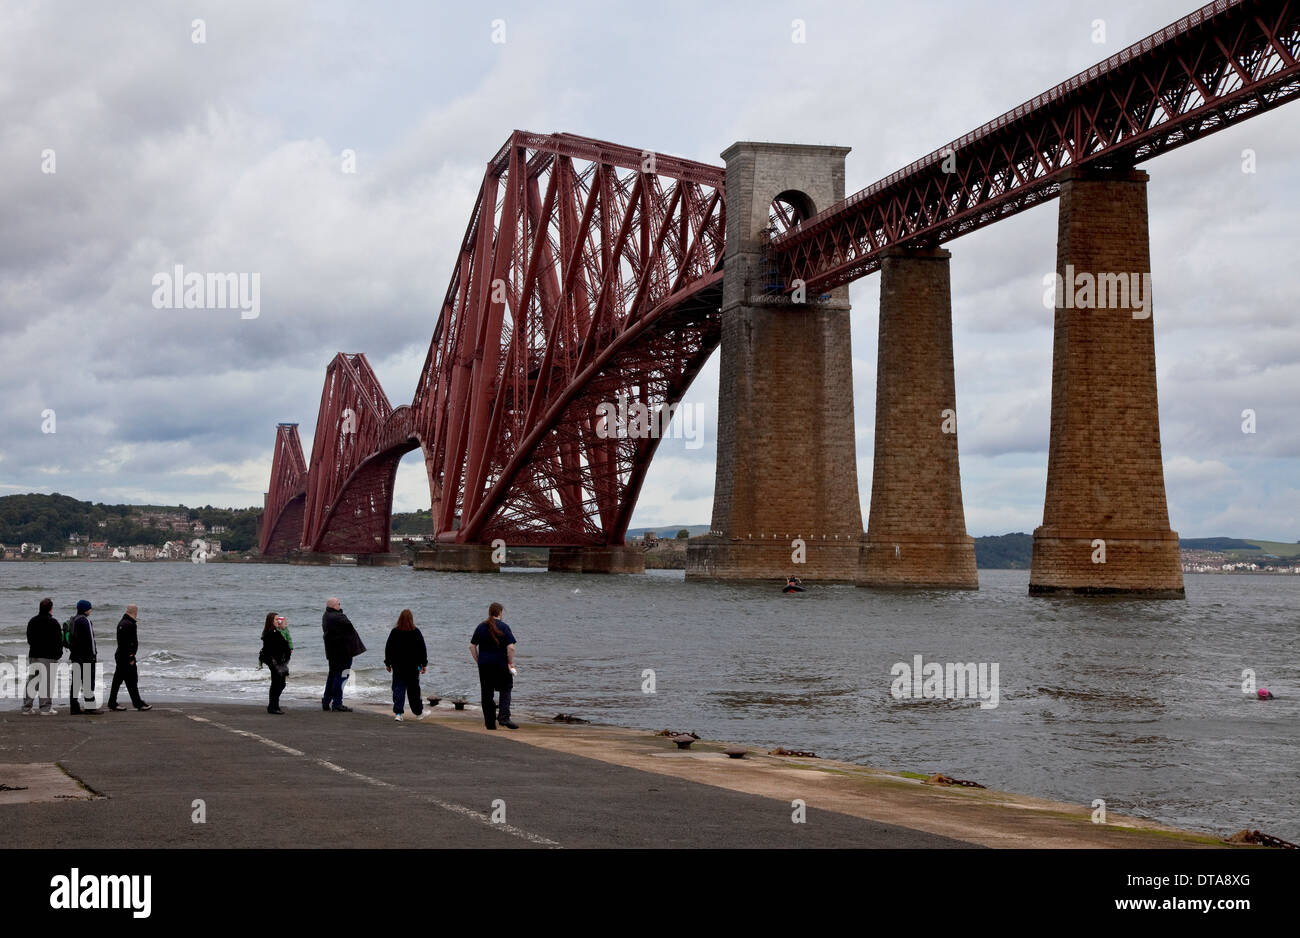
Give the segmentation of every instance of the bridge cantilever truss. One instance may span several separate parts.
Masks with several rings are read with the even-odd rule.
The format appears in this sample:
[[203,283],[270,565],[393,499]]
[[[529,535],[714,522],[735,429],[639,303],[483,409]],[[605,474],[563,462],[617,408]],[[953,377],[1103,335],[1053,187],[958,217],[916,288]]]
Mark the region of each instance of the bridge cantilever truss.
[[[365,553],[388,550],[394,475],[402,455],[422,446],[430,485],[434,536],[443,541],[579,546],[621,543],[658,439],[602,434],[596,407],[625,395],[653,415],[675,407],[719,341],[725,230],[725,177],[723,168],[568,134],[545,135],[516,131],[490,160],[455,265],[412,404],[393,409],[363,355],[338,355],[328,369],[309,469],[303,465],[296,429],[279,428],[262,532],[263,554],[301,549]],[[769,248],[778,290],[792,290],[797,279],[818,294],[879,269],[881,252],[894,245],[936,245],[1053,198],[1070,168],[1130,166],[1300,97],[1300,0],[1218,0],[772,238]]]
[[[305,494],[302,548],[328,552],[387,551],[393,478],[402,455],[421,445],[429,475],[435,537],[469,543],[500,536],[512,544],[572,545],[620,544],[658,439],[604,433],[597,407],[624,397],[653,414],[675,407],[718,343],[725,223],[724,170],[719,167],[568,134],[545,135],[516,131],[488,164],[411,406],[392,409],[364,355],[338,355],[327,371]],[[275,476],[263,529],[274,526],[281,484]]]
[[1072,166],[1131,166],[1300,97],[1300,4],[1299,0],[1217,0],[834,205],[775,238],[770,249],[787,287],[799,278],[814,292],[826,291],[879,269],[881,252],[894,245],[942,243],[1058,196],[1062,174]]

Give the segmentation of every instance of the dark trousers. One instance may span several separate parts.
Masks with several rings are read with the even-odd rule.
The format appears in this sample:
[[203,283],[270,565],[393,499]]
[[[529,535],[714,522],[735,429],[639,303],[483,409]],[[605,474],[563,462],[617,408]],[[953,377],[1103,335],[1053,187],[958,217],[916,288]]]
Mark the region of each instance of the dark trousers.
[[329,664],[329,671],[321,706],[328,708],[338,708],[342,706],[342,692],[345,679],[343,673],[351,668],[352,658],[331,660]]
[[78,697],[84,698],[88,708],[94,709],[94,693],[97,664],[93,662],[71,662],[71,673],[70,713],[79,714],[82,710]]
[[268,710],[274,710],[279,709],[280,696],[286,685],[288,672],[287,666],[281,663],[271,662],[269,665],[271,681]]
[[124,682],[134,707],[138,708],[144,705],[138,691],[138,667],[134,664],[117,661],[111,685],[109,700],[109,707],[116,706],[119,691]]
[[409,699],[409,704],[413,714],[418,715],[422,712],[422,707],[418,667],[404,668],[394,667],[392,674],[393,708],[395,714],[403,714],[404,699]]
[[[498,719],[504,722],[509,720],[513,677],[506,665],[487,665],[479,664],[479,671],[481,694],[481,702],[486,727],[494,728]],[[494,692],[499,693],[499,706],[493,699]]]

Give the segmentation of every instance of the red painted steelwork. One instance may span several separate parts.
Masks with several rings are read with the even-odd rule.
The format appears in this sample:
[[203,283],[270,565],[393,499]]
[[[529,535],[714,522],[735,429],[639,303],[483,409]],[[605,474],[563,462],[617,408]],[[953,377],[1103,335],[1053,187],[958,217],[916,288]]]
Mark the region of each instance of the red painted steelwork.
[[[363,355],[337,355],[327,371],[309,470],[304,478],[296,430],[279,430],[262,532],[263,553],[287,552],[297,530],[304,550],[358,553],[387,551],[394,476],[402,455],[422,445],[432,494],[433,534],[443,541],[576,546],[621,544],[657,441],[598,433],[597,407],[626,395],[653,414],[673,410],[719,341],[725,222],[724,169],[569,134],[513,133],[489,163],[451,278],[412,405],[392,409]],[[1300,97],[1300,0],[1218,0],[811,218],[801,220],[791,205],[774,207],[771,258],[787,291],[797,278],[816,294],[875,271],[887,246],[938,244],[1057,196],[1063,171],[1077,165],[1130,166]]]
[[544,136],[517,131],[490,162],[448,291],[413,405],[428,460],[435,534],[443,541],[482,542],[499,536],[511,544],[620,545],[656,439],[601,438],[596,431],[596,406],[623,393],[654,411],[675,407],[716,343],[725,225],[722,168],[566,134]]
[[[621,545],[648,463],[660,440],[599,435],[596,407],[624,395],[653,414],[673,410],[718,342],[725,223],[722,168],[569,134],[542,135],[516,131],[489,163],[411,407],[392,409],[363,355],[338,355],[327,370],[305,495],[302,549],[334,553],[368,553],[388,550],[393,478],[402,455],[423,444],[431,491],[435,535],[445,541],[478,542],[500,536],[512,544]],[[269,495],[264,532],[279,522]]]
[[298,548],[301,542],[303,527],[303,508],[308,470],[295,422],[278,424],[271,474],[270,490],[265,494],[259,549],[263,555],[282,555]]
[[881,251],[895,245],[942,243],[1058,196],[1061,173],[1073,165],[1131,166],[1300,97],[1300,0],[1218,0],[825,210],[773,240],[770,249],[788,293],[795,278],[804,281],[809,293],[821,293],[879,269]]

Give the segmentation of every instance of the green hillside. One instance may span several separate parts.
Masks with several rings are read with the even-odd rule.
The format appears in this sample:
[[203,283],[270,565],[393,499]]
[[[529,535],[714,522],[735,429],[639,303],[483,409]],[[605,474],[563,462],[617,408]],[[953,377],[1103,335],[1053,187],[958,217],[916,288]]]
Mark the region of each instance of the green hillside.
[[260,509],[225,509],[212,507],[112,505],[82,501],[57,493],[0,496],[0,544],[15,546],[24,543],[38,544],[47,552],[61,551],[70,534],[79,534],[93,540],[104,540],[115,546],[142,544],[160,546],[164,541],[181,535],[164,529],[142,525],[140,513],[149,510],[181,513],[190,521],[202,521],[208,528],[223,524],[227,529],[220,537],[223,549],[229,551],[247,550],[257,544]]

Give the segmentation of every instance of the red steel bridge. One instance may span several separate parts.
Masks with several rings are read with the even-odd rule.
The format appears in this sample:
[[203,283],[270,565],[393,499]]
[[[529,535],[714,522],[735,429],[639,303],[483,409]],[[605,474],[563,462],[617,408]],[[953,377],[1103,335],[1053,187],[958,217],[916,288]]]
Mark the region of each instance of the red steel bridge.
[[[655,414],[675,407],[720,341],[726,231],[724,168],[577,136],[515,131],[488,163],[411,404],[393,407],[363,354],[338,354],[328,366],[308,464],[294,423],[279,425],[259,547],[267,556],[302,551],[363,554],[388,552],[394,478],[402,456],[422,447],[431,493],[434,538],[444,543],[573,546],[621,545],[658,439],[608,436],[597,432],[597,406],[625,394]],[[1063,174],[1076,167],[1127,168],[1300,97],[1300,0],[1218,0],[815,215],[774,201],[768,257],[775,292],[822,293],[878,270],[886,249],[942,243],[1058,196]]]

